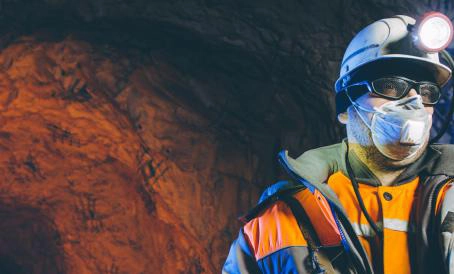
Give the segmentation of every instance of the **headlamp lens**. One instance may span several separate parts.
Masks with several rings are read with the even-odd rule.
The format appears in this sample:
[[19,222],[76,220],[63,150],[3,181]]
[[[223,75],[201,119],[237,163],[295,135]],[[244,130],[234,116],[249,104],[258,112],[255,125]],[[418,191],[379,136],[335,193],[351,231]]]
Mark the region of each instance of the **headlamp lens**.
[[449,18],[439,13],[433,13],[424,18],[419,27],[418,35],[423,48],[429,51],[440,51],[448,46],[451,41],[452,37],[453,28]]

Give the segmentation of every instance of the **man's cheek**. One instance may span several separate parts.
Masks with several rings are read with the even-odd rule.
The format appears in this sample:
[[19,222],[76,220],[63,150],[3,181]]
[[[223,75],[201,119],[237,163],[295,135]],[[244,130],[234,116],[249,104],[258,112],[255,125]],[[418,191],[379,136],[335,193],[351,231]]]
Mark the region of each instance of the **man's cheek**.
[[425,109],[428,114],[433,115],[434,109],[434,107],[425,107]]
[[429,116],[429,120],[428,121],[429,125],[429,129],[431,129],[433,120],[432,117],[434,116],[430,115]]

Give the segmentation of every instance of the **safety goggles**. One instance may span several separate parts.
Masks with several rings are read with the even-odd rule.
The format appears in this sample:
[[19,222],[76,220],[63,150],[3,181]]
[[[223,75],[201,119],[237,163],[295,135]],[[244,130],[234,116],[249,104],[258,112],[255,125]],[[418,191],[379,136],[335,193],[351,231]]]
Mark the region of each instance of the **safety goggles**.
[[371,81],[366,80],[351,84],[346,87],[348,92],[348,87],[359,86],[367,86],[368,90],[373,93],[377,95],[388,99],[395,100],[400,99],[406,96],[413,87],[422,98],[423,104],[429,105],[433,105],[437,103],[441,96],[441,91],[440,87],[436,84],[432,82],[426,81],[422,81],[418,82],[410,79],[398,76],[390,76],[376,79]]

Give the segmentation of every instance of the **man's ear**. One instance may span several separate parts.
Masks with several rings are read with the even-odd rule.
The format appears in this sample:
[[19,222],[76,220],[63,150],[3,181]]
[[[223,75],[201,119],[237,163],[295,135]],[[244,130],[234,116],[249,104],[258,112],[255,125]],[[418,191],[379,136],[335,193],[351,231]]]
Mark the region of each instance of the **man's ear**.
[[348,115],[347,111],[342,113],[341,113],[337,115],[338,121],[343,124],[346,125],[348,121]]

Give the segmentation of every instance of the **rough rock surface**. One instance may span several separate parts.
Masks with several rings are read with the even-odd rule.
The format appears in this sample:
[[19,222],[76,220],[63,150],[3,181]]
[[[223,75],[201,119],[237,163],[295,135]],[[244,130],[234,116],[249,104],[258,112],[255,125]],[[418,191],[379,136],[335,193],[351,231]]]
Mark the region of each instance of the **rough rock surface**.
[[274,157],[280,149],[286,148],[296,155],[310,148],[339,141],[343,130],[335,124],[332,91],[342,53],[348,41],[361,26],[377,18],[398,13],[422,13],[430,3],[383,1],[234,1],[227,4],[221,1],[31,1],[0,1],[0,19],[4,27],[0,32],[0,168],[0,269],[2,273],[9,269],[24,273],[219,273],[230,243],[236,236],[239,226],[236,217],[256,202],[261,190],[281,174]]

